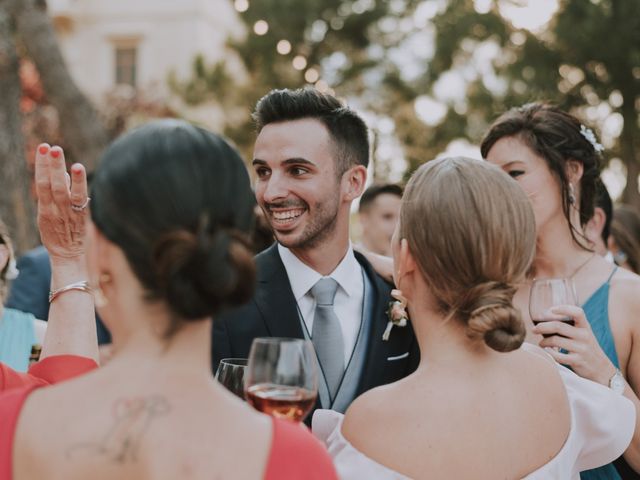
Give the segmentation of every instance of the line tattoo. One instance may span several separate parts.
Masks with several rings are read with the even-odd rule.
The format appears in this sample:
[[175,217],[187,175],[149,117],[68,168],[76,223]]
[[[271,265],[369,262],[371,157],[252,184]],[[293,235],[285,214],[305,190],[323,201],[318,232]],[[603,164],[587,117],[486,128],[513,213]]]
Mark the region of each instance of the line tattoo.
[[166,398],[158,395],[153,396],[126,398],[116,400],[113,410],[114,424],[101,438],[95,441],[80,442],[69,447],[66,452],[66,457],[72,460],[80,457],[93,456],[103,457],[108,460],[116,463],[123,464],[136,461],[138,452],[144,436],[152,421],[158,417],[166,415],[170,412],[171,408]]

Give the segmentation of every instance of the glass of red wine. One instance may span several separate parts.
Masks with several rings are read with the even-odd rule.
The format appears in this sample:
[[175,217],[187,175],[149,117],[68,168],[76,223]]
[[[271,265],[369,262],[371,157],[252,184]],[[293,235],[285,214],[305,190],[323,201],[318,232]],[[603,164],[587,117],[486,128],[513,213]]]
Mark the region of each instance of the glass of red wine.
[[248,362],[248,360],[243,358],[225,358],[220,361],[215,377],[222,385],[241,399],[245,400],[244,383],[244,377]]
[[302,421],[310,411],[315,403],[318,391],[318,368],[316,362],[316,356],[311,342],[306,340],[287,338],[255,338],[250,351],[247,370],[245,376],[245,392],[248,403],[258,410],[276,417],[297,421]]
[[[547,279],[535,279],[531,288],[529,302],[529,311],[531,319],[535,325],[547,321],[560,321],[572,325],[576,324],[571,317],[559,318],[551,313],[553,307],[564,305],[577,305],[577,297],[573,281],[569,278],[547,278]],[[551,335],[545,334],[544,338]]]

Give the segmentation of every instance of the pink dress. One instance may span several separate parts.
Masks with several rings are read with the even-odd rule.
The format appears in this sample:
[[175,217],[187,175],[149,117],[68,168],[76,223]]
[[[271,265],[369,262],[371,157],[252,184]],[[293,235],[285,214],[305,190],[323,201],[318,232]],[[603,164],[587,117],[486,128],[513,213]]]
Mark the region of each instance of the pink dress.
[[[609,463],[619,457],[627,448],[631,441],[634,432],[636,415],[633,403],[626,398],[597,383],[581,378],[568,369],[558,365],[558,370],[564,383],[571,410],[571,423],[569,435],[564,445],[552,460],[525,477],[528,480],[558,480],[579,479],[579,472],[597,467]],[[328,410],[317,410],[313,417],[313,433],[325,443],[342,480],[411,480],[411,479],[376,462],[353,447],[342,435],[341,428],[344,416],[339,413]]]

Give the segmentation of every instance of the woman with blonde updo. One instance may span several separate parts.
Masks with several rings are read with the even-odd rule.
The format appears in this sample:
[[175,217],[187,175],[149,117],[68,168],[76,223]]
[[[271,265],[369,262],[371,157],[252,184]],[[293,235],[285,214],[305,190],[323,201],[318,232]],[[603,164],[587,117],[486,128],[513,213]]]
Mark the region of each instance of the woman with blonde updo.
[[330,411],[317,411],[313,420],[314,433],[325,442],[342,479],[498,478],[559,479],[576,478],[581,470],[605,464],[625,450],[634,432],[635,409],[630,401],[607,388],[581,378],[555,363],[541,348],[522,345],[527,333],[519,310],[511,303],[519,283],[523,281],[532,261],[535,248],[535,222],[530,202],[515,182],[497,168],[486,163],[462,158],[429,161],[414,174],[405,191],[399,225],[393,240],[394,281],[408,301],[408,312],[420,346],[421,362],[417,370],[404,380],[369,391],[357,399],[344,416]]

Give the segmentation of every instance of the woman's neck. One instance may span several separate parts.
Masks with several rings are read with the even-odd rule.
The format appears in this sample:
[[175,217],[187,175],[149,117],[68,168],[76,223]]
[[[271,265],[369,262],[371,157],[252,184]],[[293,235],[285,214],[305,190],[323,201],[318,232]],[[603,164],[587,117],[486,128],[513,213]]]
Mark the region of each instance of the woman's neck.
[[203,377],[211,378],[211,355],[210,351],[211,339],[211,320],[203,320],[186,323],[174,334],[168,339],[163,338],[162,331],[153,328],[151,319],[146,325],[144,320],[136,322],[136,328],[131,330],[124,341],[114,343],[114,358],[110,361],[114,366],[119,365],[129,369],[138,367],[143,368],[149,367],[154,370],[171,371],[186,371],[191,376],[201,373]]
[[[576,243],[574,239],[564,216],[560,215],[550,222],[538,232],[536,243],[536,253],[533,265],[534,276],[542,278],[565,278],[572,277],[581,266],[593,256],[593,252],[586,250]],[[583,232],[581,228],[576,227],[577,235]],[[575,218],[572,223],[580,225]]]
[[464,326],[455,318],[447,319],[424,304],[413,304],[409,302],[409,313],[419,346],[421,354],[419,370],[438,368],[455,369],[462,365],[476,364],[483,359],[492,357],[495,352],[485,345],[481,339],[472,339],[468,337]]

